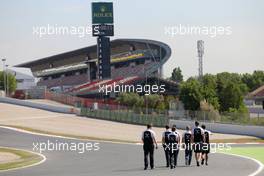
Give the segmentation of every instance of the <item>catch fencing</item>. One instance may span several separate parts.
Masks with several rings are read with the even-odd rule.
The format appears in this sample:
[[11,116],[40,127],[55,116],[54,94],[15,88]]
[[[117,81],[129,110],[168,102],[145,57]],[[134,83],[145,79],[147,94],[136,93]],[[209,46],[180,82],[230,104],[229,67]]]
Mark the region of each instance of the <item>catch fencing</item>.
[[148,123],[151,123],[156,126],[163,126],[167,124],[171,120],[184,120],[193,121],[197,120],[201,122],[218,123],[226,124],[243,125],[264,126],[264,114],[258,116],[254,118],[250,117],[250,113],[245,113],[231,112],[221,113],[214,111],[199,111],[177,110],[167,110],[153,109],[146,107],[133,107],[123,106],[119,105],[116,101],[112,100],[96,99],[82,98],[64,94],[49,92],[45,92],[45,98],[55,101],[74,106],[81,109],[81,115],[93,118],[97,118],[128,123],[136,124],[140,124],[144,125]]

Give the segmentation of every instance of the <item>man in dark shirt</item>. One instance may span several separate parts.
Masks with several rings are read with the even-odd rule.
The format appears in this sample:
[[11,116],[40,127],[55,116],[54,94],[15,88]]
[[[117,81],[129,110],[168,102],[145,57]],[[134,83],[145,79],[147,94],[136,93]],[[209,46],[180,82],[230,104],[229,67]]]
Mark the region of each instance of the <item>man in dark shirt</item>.
[[176,132],[176,126],[173,126],[172,128],[172,132],[169,134],[168,139],[169,137],[170,153],[170,159],[171,169],[175,168],[177,166],[177,162],[179,150],[180,144],[180,136],[178,132]]
[[210,152],[210,138],[211,132],[207,130],[206,131],[206,127],[207,126],[203,125],[201,126],[204,131],[204,138],[202,152],[202,160],[201,164],[203,165],[204,164],[204,160],[205,160],[205,164],[208,165],[208,155]]
[[168,137],[170,133],[171,133],[170,128],[167,124],[165,127],[166,130],[163,132],[162,137],[162,142],[165,154],[166,162],[166,166],[169,167],[170,165],[169,154],[170,156],[169,143],[169,139]]
[[155,135],[154,131],[151,130],[152,126],[151,124],[147,125],[147,129],[142,133],[142,138],[144,154],[144,169],[145,171],[148,167],[148,155],[150,159],[150,165],[151,169],[154,169],[154,144],[156,145],[156,149],[158,148],[157,141],[156,143]]
[[192,132],[192,137],[194,144],[193,149],[194,147],[195,156],[197,164],[197,166],[200,166],[201,155],[204,138],[204,130],[199,126],[199,122],[196,121],[195,123],[195,127]]
[[190,126],[188,126],[187,125],[186,130],[183,135],[183,141],[185,149],[185,165],[189,165],[191,164],[192,154],[192,134]]

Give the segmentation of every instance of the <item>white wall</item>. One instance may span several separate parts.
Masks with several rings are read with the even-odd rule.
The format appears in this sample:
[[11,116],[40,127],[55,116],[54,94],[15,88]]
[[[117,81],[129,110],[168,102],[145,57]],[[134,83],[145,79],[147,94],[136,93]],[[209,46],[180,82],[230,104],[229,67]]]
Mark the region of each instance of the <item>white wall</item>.
[[[200,122],[200,124],[202,124],[206,125],[206,128],[211,131],[216,133],[231,134],[244,135],[253,136],[261,138],[264,138],[264,127],[262,126],[258,126],[242,125],[224,124],[218,123]],[[188,126],[194,127],[194,121],[176,120],[170,120],[170,125],[176,124],[177,128],[184,129]]]
[[69,107],[65,107],[50,105],[38,103],[31,102],[22,100],[14,99],[15,98],[0,97],[0,102],[23,106],[34,108],[50,111],[54,112],[63,113],[71,114],[75,114],[77,110],[74,108]]

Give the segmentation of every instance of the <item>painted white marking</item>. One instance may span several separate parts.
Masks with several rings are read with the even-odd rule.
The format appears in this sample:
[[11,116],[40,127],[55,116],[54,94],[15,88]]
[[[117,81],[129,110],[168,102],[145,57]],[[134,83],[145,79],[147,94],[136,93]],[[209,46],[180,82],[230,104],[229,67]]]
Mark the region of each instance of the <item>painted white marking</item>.
[[29,134],[43,136],[57,138],[68,139],[77,140],[88,141],[101,142],[117,144],[134,145],[136,144],[134,143],[125,142],[109,141],[111,140],[107,141],[98,139],[99,140],[89,139],[83,139],[72,137],[63,136],[57,135],[46,134],[44,133],[32,132],[30,131],[17,128],[5,126],[1,126],[0,124],[0,128],[3,128],[19,132]]
[[264,165],[259,161],[253,158],[246,156],[245,156],[234,154],[220,152],[218,153],[228,155],[239,157],[253,161],[258,164],[258,169],[249,175],[247,176],[256,176],[264,169]]
[[18,117],[10,119],[1,119],[0,122],[10,121],[23,120],[27,120],[42,119],[50,118],[65,117],[61,115],[49,115],[47,116],[32,116],[22,117]]
[[45,155],[31,151],[23,149],[8,147],[6,147],[0,146],[0,148],[5,148],[10,149],[23,151],[38,155],[42,157],[42,160],[36,163],[29,165],[18,167],[4,170],[0,170],[0,174],[2,172],[5,172],[15,170],[22,169],[35,166],[39,165],[45,162],[47,158],[46,157]]
[[264,143],[255,143],[251,142],[253,143],[249,142],[247,143],[229,143],[227,144],[234,145],[255,145],[264,144]]

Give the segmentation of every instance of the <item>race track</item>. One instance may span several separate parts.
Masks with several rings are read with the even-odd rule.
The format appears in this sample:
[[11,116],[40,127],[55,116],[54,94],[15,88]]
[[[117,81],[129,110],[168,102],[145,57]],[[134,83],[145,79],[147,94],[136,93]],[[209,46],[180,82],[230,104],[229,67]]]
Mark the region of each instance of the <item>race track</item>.
[[[165,163],[163,150],[160,148],[155,151],[155,170],[151,170],[143,171],[143,159],[142,146],[138,145],[122,144],[104,142],[100,142],[100,151],[86,151],[85,153],[81,154],[75,151],[46,151],[42,153],[47,157],[47,161],[39,165],[27,168],[4,172],[0,172],[0,176],[100,176],[104,175],[109,176],[145,176],[149,175],[154,176],[159,176],[178,175],[189,176],[193,175],[198,176],[232,176],[236,175],[243,176],[247,176],[254,172],[258,169],[258,165],[254,162],[250,160],[238,157],[221,154],[210,154],[209,166],[196,167],[194,161],[191,167],[184,167],[184,159],[183,152],[180,152],[177,168],[173,170],[168,169],[164,167]],[[82,142],[84,141],[50,137],[39,135],[35,135],[23,133],[8,129],[0,128],[0,146],[17,148],[20,149],[33,150],[33,143],[40,142],[50,141],[57,142],[55,141],[64,142]]]

